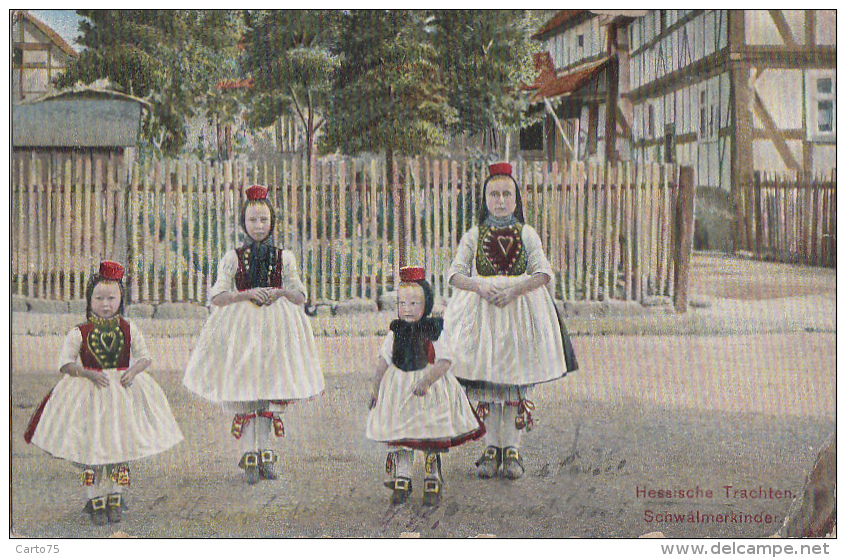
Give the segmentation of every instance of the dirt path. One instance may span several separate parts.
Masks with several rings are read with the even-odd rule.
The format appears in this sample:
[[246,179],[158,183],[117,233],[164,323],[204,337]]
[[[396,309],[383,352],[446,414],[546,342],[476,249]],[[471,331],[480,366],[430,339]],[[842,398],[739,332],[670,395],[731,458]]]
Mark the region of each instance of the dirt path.
[[[574,339],[583,371],[537,391],[537,428],[523,439],[528,474],[516,483],[477,480],[472,464],[482,447],[478,442],[452,450],[445,459],[445,497],[438,509],[425,510],[417,487],[410,504],[392,509],[381,483],[385,450],[363,438],[368,365],[379,338],[328,338],[319,343],[326,365],[327,391],[321,400],[295,407],[285,418],[288,437],[281,442],[283,479],[247,488],[236,466],[240,451],[228,432],[229,418],[216,407],[198,399],[181,387],[181,371],[188,353],[187,338],[151,340],[156,361],[153,374],[163,386],[187,439],[173,450],[140,463],[133,469],[133,485],[129,493],[131,509],[120,529],[132,535],[162,537],[395,536],[411,531],[434,537],[462,537],[488,533],[503,537],[629,537],[660,529],[669,536],[766,536],[776,531],[789,507],[791,498],[727,498],[723,486],[797,494],[817,448],[834,427],[835,334],[825,333],[717,336],[580,336]],[[90,526],[80,510],[83,503],[75,469],[22,442],[22,433],[32,409],[57,378],[38,366],[15,367],[12,385],[12,524],[18,533],[38,537],[107,537],[115,528]],[[15,359],[38,364],[57,339],[26,337],[13,346]],[[712,497],[660,499],[638,496],[638,489],[696,489],[712,490]],[[698,510],[700,523],[654,521]],[[750,521],[716,523],[719,514]],[[415,484],[423,479],[418,457]],[[714,514],[710,523],[702,523],[703,514]]]

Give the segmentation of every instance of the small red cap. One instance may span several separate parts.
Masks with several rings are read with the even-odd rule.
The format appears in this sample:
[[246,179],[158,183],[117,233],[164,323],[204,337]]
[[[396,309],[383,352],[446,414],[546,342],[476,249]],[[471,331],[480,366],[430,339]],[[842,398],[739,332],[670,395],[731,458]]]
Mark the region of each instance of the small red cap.
[[504,162],[496,163],[489,166],[489,170],[490,176],[501,175],[505,175],[512,176],[512,167],[510,163]]
[[251,201],[257,200],[266,199],[268,191],[265,187],[258,185],[254,185],[247,189],[246,192],[247,199]]
[[124,275],[124,267],[120,264],[116,262],[107,260],[101,262],[99,268],[99,275],[105,279],[117,281],[121,280]]
[[404,267],[400,269],[400,278],[402,282],[414,282],[419,281],[425,279],[425,269],[422,267],[412,267]]

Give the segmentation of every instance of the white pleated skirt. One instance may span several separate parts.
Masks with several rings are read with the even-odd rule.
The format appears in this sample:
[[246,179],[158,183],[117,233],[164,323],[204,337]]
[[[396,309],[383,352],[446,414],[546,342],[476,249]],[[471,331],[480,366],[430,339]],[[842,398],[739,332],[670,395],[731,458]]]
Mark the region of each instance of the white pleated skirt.
[[431,385],[426,395],[421,397],[413,394],[413,389],[417,382],[425,376],[432,366],[414,372],[404,372],[391,364],[382,379],[376,404],[368,415],[366,435],[371,440],[418,449],[446,449],[483,436],[485,431],[483,425],[476,415],[462,387],[451,374],[447,374]]
[[[511,385],[530,385],[560,378],[567,373],[560,326],[553,300],[546,288],[540,288],[520,297],[502,309],[486,301],[475,292],[456,289],[444,314],[444,332],[450,348],[452,364],[450,371],[459,379]],[[475,277],[475,279],[501,287],[509,287],[525,279],[526,275],[514,276]]]
[[283,298],[268,306],[258,307],[247,301],[214,308],[199,336],[188,363],[182,382],[189,390],[212,402],[227,402],[273,400],[288,401],[312,398],[324,391],[324,380],[317,354],[312,328],[302,308]]
[[151,376],[143,372],[137,375],[130,387],[121,387],[120,380],[123,370],[108,369],[109,387],[98,387],[87,378],[65,376],[53,389],[44,404],[41,416],[37,420],[31,442],[55,457],[87,465],[99,465],[128,462],[161,453],[179,443],[183,438],[163,391]]

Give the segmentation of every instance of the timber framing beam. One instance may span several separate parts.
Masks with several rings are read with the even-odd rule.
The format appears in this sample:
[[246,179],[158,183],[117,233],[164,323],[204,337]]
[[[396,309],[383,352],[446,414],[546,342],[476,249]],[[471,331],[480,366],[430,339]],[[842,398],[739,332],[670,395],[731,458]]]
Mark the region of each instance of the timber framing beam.
[[761,121],[768,137],[773,143],[787,168],[797,172],[801,172],[801,168],[786,142],[785,138],[779,130],[775,122],[763,102],[757,91],[752,94],[754,102],[753,106],[755,113]]

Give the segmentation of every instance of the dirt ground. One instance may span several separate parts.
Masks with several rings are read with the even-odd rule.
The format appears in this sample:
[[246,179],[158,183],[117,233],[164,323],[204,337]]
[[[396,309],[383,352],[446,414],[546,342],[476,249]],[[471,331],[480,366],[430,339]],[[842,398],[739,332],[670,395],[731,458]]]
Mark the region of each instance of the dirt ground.
[[[81,511],[84,501],[76,469],[23,442],[22,434],[32,410],[58,378],[50,363],[58,348],[60,336],[12,336],[11,526],[17,534],[33,537],[106,537],[118,530],[138,537],[395,537],[410,531],[425,537],[468,537],[486,533],[501,537],[634,537],[655,530],[672,537],[764,537],[777,531],[820,445],[835,427],[835,332],[828,327],[788,327],[770,333],[687,335],[576,335],[573,339],[582,370],[536,391],[536,428],[522,439],[527,475],[516,482],[476,479],[473,464],[484,446],[478,441],[451,450],[444,460],[445,487],[442,505],[431,509],[421,506],[422,460],[418,455],[411,501],[393,508],[382,484],[385,450],[364,438],[366,389],[379,337],[319,337],[327,385],[323,398],[293,407],[285,416],[287,437],[279,441],[281,480],[247,486],[236,464],[242,449],[228,433],[231,417],[182,388],[180,379],[194,338],[150,338],[155,363],[151,373],[164,388],[186,439],[173,450],[134,464],[128,512],[120,526],[93,527]],[[769,301],[781,309],[812,296],[816,316],[802,316],[812,324],[829,321],[834,310],[835,272],[747,261],[706,254],[694,259],[693,295],[715,298],[714,309],[731,302],[755,304]],[[644,490],[690,490],[693,498],[662,498],[643,494]]]

